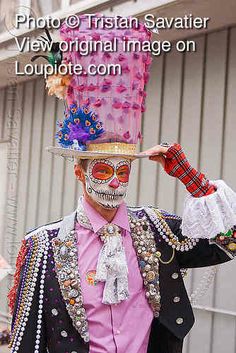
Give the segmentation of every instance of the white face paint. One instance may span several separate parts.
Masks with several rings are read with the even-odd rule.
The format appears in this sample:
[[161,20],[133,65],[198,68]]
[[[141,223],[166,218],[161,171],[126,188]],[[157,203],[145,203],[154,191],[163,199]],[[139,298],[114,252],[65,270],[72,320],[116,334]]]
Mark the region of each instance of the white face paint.
[[86,173],[85,172],[86,184],[86,191],[94,201],[106,208],[118,208],[126,196],[129,179],[131,164],[130,160],[119,157],[112,157],[114,158],[102,159],[96,159],[89,161]]

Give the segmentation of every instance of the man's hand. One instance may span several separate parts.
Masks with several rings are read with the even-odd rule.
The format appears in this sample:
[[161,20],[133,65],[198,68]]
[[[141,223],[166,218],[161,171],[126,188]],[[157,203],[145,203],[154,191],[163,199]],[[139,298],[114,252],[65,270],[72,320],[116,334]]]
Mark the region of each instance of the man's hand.
[[163,168],[165,168],[165,164],[166,160],[165,159],[165,155],[167,152],[169,148],[170,147],[164,147],[160,145],[157,145],[141,153],[142,154],[149,155],[149,159],[157,162],[161,164]]
[[199,197],[207,195],[213,193],[215,189],[214,185],[210,185],[209,180],[205,178],[205,175],[199,172],[192,167],[188,161],[184,152],[180,144],[175,143],[167,147],[159,145],[153,147],[143,152],[144,155],[149,155],[149,159],[160,163],[166,172],[171,176],[178,178],[186,187],[189,192],[195,197]]

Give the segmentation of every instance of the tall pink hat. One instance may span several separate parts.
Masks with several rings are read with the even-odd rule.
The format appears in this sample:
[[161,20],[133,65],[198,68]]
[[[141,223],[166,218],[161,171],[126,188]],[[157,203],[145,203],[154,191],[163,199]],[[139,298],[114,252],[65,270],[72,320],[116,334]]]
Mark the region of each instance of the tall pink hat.
[[[64,22],[60,30],[61,39],[70,47],[70,51],[63,52],[63,62],[69,64],[80,64],[83,68],[83,73],[79,75],[49,77],[47,83],[49,94],[56,93],[65,99],[66,105],[64,120],[58,123],[59,127],[56,137],[61,147],[48,147],[50,152],[64,156],[69,156],[78,158],[93,158],[101,156],[122,156],[132,159],[144,156],[135,152],[136,146],[141,137],[141,120],[145,107],[144,103],[146,95],[145,86],[149,77],[148,71],[151,63],[151,56],[150,52],[134,51],[128,52],[123,50],[124,41],[132,41],[141,42],[150,40],[151,34],[141,22],[129,29],[116,28],[112,29],[98,28],[94,25],[90,26],[88,16],[82,14],[80,18],[80,24],[78,28],[70,28]],[[89,42],[94,41],[106,43],[110,42],[116,45],[116,51],[95,50],[84,56],[73,43],[83,41]],[[93,70],[98,66],[111,69],[102,75],[98,73],[92,75],[88,74],[88,68],[92,66]],[[119,64],[120,71],[112,69],[110,64]]]

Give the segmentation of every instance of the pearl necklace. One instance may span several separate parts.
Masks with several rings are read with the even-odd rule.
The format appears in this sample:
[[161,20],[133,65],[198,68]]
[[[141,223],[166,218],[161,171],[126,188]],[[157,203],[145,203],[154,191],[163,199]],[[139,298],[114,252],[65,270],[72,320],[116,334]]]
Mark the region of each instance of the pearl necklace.
[[36,342],[34,353],[39,353],[39,341],[41,329],[42,317],[43,294],[46,265],[47,253],[49,244],[48,239],[48,235],[46,229],[37,234],[32,236],[29,240],[29,257],[27,256],[20,292],[21,294],[18,301],[17,306],[17,313],[13,328],[11,337],[11,341],[9,345],[14,353],[18,352],[23,337],[30,313],[39,271],[39,269],[42,257],[43,257],[43,262],[42,273],[41,277],[40,284],[41,295],[39,303],[39,316],[37,322],[37,335]]
[[184,240],[179,240],[178,238],[171,230],[161,213],[158,209],[156,209],[148,207],[149,208],[145,208],[145,211],[154,225],[156,229],[158,232],[162,237],[171,247],[177,251],[181,251],[182,252],[191,250],[198,243],[199,239],[188,238],[184,238]]

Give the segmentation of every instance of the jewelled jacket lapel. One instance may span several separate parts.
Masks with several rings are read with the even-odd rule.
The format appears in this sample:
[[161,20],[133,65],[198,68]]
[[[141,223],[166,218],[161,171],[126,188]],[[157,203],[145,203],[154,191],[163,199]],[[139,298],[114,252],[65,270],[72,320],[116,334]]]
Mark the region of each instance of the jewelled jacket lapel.
[[79,333],[86,343],[89,341],[88,324],[82,298],[80,279],[78,267],[78,262],[77,239],[75,229],[75,222],[76,212],[74,212],[70,215],[65,217],[63,220],[57,237],[52,240],[53,250],[55,262],[55,268],[61,292],[64,300],[66,304],[66,308],[72,320],[73,325]]
[[160,252],[158,252],[156,248],[156,244],[153,231],[152,231],[149,220],[147,218],[145,213],[141,209],[139,213],[129,210],[129,219],[131,231],[131,235],[139,264],[140,271],[143,279],[144,284],[145,294],[149,304],[153,311],[155,317],[159,317],[160,307],[160,303],[161,297],[160,297],[159,274],[159,260]]

